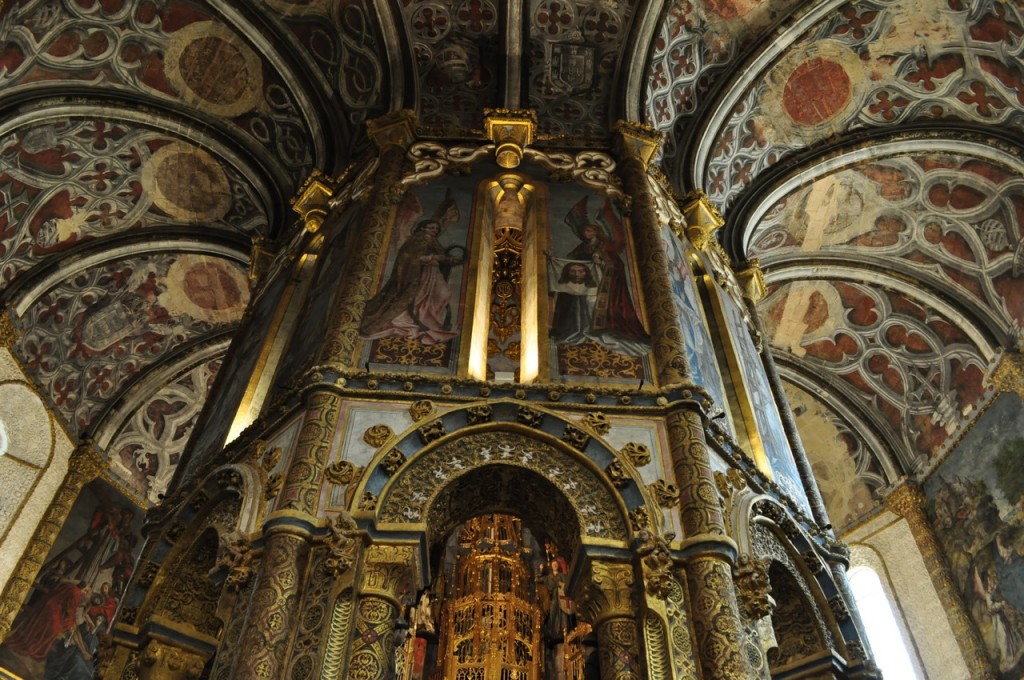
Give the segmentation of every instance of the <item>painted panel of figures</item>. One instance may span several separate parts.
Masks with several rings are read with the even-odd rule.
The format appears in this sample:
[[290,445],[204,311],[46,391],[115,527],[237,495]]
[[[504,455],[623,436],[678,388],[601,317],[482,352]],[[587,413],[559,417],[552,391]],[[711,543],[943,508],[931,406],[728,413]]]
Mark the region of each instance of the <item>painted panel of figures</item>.
[[1024,404],[1017,394],[1003,394],[981,415],[973,427],[925,484],[929,513],[961,593],[972,617],[979,627],[990,657],[995,663],[1001,680],[1016,680],[1024,675],[1024,519],[1022,504],[1024,497]]
[[718,297],[735,355],[735,370],[740,372],[762,447],[770,465],[775,480],[788,495],[803,505],[806,510],[810,510],[788,440],[782,425],[780,414],[764,370],[760,353],[754,343],[744,314],[734,299],[715,283],[713,294]]
[[[705,322],[692,272],[688,263],[688,247],[669,230],[663,229],[662,234],[665,244],[674,301],[682,326],[686,354],[693,381],[706,389],[714,401],[713,414],[726,413],[727,405],[721,375],[711,337]],[[732,428],[726,417],[720,422]]]
[[371,364],[414,366],[429,370],[449,372],[454,370],[457,362],[462,310],[467,274],[464,264],[469,248],[469,217],[472,200],[472,181],[467,178],[453,183],[444,195],[430,187],[419,187],[408,192],[396,212],[387,253],[385,270],[378,290],[367,302],[359,330],[360,336],[367,341],[363,356]]
[[650,337],[643,321],[638,292],[639,286],[632,264],[634,260],[625,220],[612,200],[574,186],[566,186],[551,196],[549,214],[549,246],[546,252],[550,315],[549,328],[551,373],[564,377],[584,377],[629,381],[650,380]]
[[100,479],[88,484],[80,495],[44,563],[25,604],[0,648],[0,666],[25,678],[53,680],[91,680],[94,676],[94,660],[100,637],[110,631],[119,600],[128,582],[142,542],[139,534],[144,513],[110,484]]

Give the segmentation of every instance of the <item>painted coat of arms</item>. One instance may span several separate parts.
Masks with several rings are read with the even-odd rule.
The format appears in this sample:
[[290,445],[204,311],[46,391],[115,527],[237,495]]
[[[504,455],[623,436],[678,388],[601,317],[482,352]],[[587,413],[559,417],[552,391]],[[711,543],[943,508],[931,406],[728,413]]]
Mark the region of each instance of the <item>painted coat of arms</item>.
[[559,43],[549,43],[549,77],[550,85],[554,90],[568,94],[575,94],[589,89],[593,80],[595,56],[595,47],[583,44],[563,42]]

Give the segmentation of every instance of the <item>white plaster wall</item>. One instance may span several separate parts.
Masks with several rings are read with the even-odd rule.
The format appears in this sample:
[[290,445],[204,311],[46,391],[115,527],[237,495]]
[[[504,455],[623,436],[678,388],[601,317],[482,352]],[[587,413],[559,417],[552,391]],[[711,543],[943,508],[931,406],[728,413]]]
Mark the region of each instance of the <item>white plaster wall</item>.
[[892,602],[916,668],[927,680],[968,680],[970,675],[957,642],[913,536],[906,521],[887,511],[868,523],[846,534],[843,538],[851,547],[852,566],[866,566],[875,569]]

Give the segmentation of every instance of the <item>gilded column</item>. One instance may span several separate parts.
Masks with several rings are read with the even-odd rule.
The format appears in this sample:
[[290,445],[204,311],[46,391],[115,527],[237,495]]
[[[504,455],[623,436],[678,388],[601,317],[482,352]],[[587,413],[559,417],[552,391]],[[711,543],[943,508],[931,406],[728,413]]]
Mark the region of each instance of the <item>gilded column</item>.
[[687,381],[690,373],[686,358],[680,320],[670,283],[667,254],[663,243],[655,201],[647,173],[648,165],[660,146],[663,135],[640,124],[620,122],[617,127],[617,151],[620,159],[619,174],[623,181],[625,193],[632,199],[630,221],[637,250],[638,259],[647,275],[641,277],[645,306],[649,313],[650,332],[658,373],[658,381],[661,386],[672,385]]
[[379,149],[379,162],[373,185],[339,289],[345,292],[334,308],[320,356],[322,360],[350,366],[354,364],[358,330],[366,303],[373,293],[374,278],[385,249],[385,241],[392,222],[395,207],[401,200],[405,190],[401,182],[408,147],[415,138],[413,115],[410,111],[401,111],[368,122],[369,134]]
[[83,487],[98,476],[106,468],[106,462],[93,447],[91,440],[84,440],[70,455],[66,474],[51,503],[37,526],[35,533],[26,548],[0,598],[0,641],[5,639],[30,589]]
[[701,415],[695,411],[680,408],[668,416],[667,422],[674,470],[680,493],[680,509],[685,539],[683,543],[686,581],[688,590],[691,619],[695,633],[697,651],[705,680],[732,680],[755,677],[740,646],[742,626],[732,572],[736,549],[735,544],[727,535],[720,497],[714,481]]
[[639,680],[643,677],[642,673],[638,632],[637,608],[634,604],[634,579],[633,568],[630,564],[595,562],[591,565],[591,580],[585,585],[581,605],[597,634],[600,674],[601,680]]
[[280,677],[285,666],[291,634],[297,624],[305,573],[310,551],[311,529],[314,525],[322,473],[325,466],[338,415],[341,398],[332,392],[318,391],[309,395],[295,453],[286,473],[284,486],[279,494],[277,508],[264,527],[265,544],[257,582],[240,640],[239,661],[233,676],[237,680]]
[[989,680],[996,677],[986,653],[978,628],[970,617],[953,579],[951,571],[947,564],[931,523],[928,519],[924,508],[926,499],[925,494],[916,482],[906,481],[894,489],[886,498],[888,508],[906,520],[924,561],[933,585],[942,604],[972,678]]
[[395,646],[394,634],[395,624],[403,605],[398,594],[402,585],[410,580],[414,549],[408,546],[374,545],[367,550],[364,562],[362,580],[356,614],[356,628],[346,677],[355,680],[385,680],[392,677]]

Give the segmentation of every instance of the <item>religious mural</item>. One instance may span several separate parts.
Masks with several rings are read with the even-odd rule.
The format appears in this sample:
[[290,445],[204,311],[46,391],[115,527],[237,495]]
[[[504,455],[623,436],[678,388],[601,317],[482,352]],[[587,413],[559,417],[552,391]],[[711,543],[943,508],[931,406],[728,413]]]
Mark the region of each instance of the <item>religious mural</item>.
[[1016,680],[1024,676],[1024,514],[1021,509],[1024,493],[1024,403],[1019,395],[1008,393],[999,396],[979,418],[973,427],[925,483],[924,487],[928,500],[928,511],[969,612],[979,627],[990,657],[995,662],[1001,680]]
[[368,347],[364,355],[369,364],[412,366],[453,372],[458,355],[457,346],[460,332],[466,275],[465,261],[469,245],[469,215],[472,199],[466,183],[458,183],[458,190],[441,195],[427,187],[410,190],[398,208],[392,230],[383,280],[379,289],[367,302],[359,330]]
[[84,488],[44,562],[31,591],[10,632],[0,646],[0,666],[26,678],[73,680],[90,680],[94,677],[95,659],[100,637],[109,633],[118,604],[130,578],[142,544],[140,532],[144,513],[108,482],[98,478]]
[[785,492],[809,511],[809,507],[803,487],[772,391],[764,372],[760,352],[752,339],[746,315],[737,302],[709,277],[705,277],[712,289],[711,294],[716,299],[724,321],[730,329],[728,342],[733,351],[732,362],[734,371],[738,371],[743,377],[744,390],[749,401],[750,417],[754,421],[762,449],[771,468],[774,480]]
[[563,191],[550,204],[549,247],[546,253],[550,302],[549,336],[552,371],[565,376],[584,376],[615,379],[645,380],[649,378],[650,337],[641,318],[637,292],[638,286],[632,267],[633,255],[623,218],[612,200],[580,189],[576,191]]

